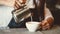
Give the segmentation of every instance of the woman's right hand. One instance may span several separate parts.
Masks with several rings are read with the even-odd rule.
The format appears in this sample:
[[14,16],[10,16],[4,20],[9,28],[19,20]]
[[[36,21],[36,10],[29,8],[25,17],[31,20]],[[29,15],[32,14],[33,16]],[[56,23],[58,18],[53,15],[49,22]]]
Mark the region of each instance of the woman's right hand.
[[17,9],[21,7],[22,5],[23,3],[23,6],[26,2],[26,0],[15,0],[14,8]]

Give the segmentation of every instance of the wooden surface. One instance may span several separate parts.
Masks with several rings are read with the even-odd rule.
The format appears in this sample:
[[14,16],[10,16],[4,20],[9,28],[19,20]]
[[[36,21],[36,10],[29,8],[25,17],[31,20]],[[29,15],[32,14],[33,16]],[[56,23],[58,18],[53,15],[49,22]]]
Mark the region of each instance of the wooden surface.
[[20,28],[8,29],[0,29],[0,34],[60,34],[60,26],[54,26],[52,29],[43,31],[31,32],[30,32],[25,28]]
[[20,28],[16,29],[6,29],[0,30],[0,34],[43,34],[43,33],[39,31],[35,32],[30,32],[25,28]]
[[47,34],[60,34],[60,26],[54,26],[52,29],[44,31],[42,31],[42,33]]

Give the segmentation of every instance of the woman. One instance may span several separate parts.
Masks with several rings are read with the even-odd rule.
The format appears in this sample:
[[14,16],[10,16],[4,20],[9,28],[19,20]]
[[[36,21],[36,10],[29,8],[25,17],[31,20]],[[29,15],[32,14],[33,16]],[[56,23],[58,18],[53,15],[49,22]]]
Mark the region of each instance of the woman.
[[[45,0],[15,0],[14,8],[17,9],[22,8],[20,7],[26,4],[28,7],[29,8],[30,8],[32,13],[33,13],[33,18],[35,21],[37,19],[38,21],[42,23],[41,24],[42,28],[41,26],[42,30],[50,29],[52,24],[54,20],[54,19],[50,11],[46,6]],[[25,27],[25,23],[24,23],[21,25],[16,23],[13,18],[12,19],[9,24],[8,26],[11,28],[21,27]],[[38,20],[37,17],[35,16],[38,15],[38,17],[42,16],[42,22],[40,19],[40,18]],[[30,18],[26,19],[29,20],[29,19]],[[23,23],[25,21],[24,19]],[[35,10],[36,10],[37,11],[35,11]],[[36,13],[36,12],[37,12],[38,13]],[[33,12],[33,11],[34,11],[34,12]],[[35,19],[35,18],[36,18],[36,19]],[[39,21],[39,20],[40,20],[40,21]]]

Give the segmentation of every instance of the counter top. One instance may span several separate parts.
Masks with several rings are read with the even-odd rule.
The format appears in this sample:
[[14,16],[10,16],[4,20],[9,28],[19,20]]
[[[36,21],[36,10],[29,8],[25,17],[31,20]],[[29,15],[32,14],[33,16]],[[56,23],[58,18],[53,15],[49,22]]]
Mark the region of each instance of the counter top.
[[43,31],[31,32],[30,32],[25,28],[19,28],[7,29],[0,29],[0,34],[59,34],[60,32],[60,26],[54,26],[52,29]]

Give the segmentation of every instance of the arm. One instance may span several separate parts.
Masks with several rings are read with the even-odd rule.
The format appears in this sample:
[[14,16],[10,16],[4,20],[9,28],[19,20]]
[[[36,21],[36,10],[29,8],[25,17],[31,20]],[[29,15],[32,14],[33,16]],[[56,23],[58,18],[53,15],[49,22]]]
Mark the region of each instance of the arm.
[[45,19],[48,23],[52,23],[54,20],[54,16],[53,18],[52,14],[49,9],[45,6],[45,17],[44,21]]
[[44,15],[45,17],[43,21],[42,22],[42,28],[43,30],[50,29],[52,24],[54,20],[54,18],[51,13],[50,10],[46,7],[46,3],[45,5],[44,10]]
[[13,8],[15,0],[0,0],[0,5],[12,6]]

